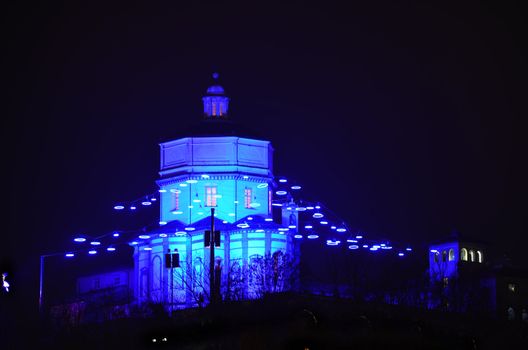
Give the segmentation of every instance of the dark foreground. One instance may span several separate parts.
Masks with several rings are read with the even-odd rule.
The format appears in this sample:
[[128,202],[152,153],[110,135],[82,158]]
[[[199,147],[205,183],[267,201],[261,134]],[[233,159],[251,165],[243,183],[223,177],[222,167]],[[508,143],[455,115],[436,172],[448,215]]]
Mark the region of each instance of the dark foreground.
[[281,295],[257,301],[218,305],[215,309],[197,309],[178,311],[171,317],[160,312],[154,314],[149,318],[129,318],[56,329],[46,323],[34,328],[21,322],[10,327],[16,333],[4,334],[2,349],[22,349],[30,347],[41,349],[262,349],[513,349],[528,349],[528,325],[520,322],[499,321],[483,316],[454,314],[378,304],[360,304],[345,300],[309,296]]

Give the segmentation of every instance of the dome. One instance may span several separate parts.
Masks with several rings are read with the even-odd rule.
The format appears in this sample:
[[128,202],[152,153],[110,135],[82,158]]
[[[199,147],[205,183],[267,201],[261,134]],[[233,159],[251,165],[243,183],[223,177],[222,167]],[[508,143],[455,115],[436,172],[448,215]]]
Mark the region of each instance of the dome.
[[207,94],[218,95],[223,95],[225,92],[222,86],[218,85],[211,85],[207,90]]

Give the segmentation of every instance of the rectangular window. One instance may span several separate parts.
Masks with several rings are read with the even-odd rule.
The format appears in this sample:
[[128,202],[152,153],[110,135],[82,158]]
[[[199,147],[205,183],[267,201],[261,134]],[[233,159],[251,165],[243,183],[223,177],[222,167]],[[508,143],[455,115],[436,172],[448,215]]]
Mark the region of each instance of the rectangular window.
[[172,197],[173,211],[176,211],[180,209],[180,203],[179,194],[180,192],[178,191],[174,191],[176,192],[172,192]]
[[251,188],[245,188],[244,196],[244,200],[245,208],[251,208],[251,204],[252,190]]
[[205,190],[206,206],[209,207],[216,207],[217,205],[217,196],[216,198],[217,192],[217,186],[205,186]]
[[268,214],[271,214],[272,212],[272,194],[270,189],[268,192]]

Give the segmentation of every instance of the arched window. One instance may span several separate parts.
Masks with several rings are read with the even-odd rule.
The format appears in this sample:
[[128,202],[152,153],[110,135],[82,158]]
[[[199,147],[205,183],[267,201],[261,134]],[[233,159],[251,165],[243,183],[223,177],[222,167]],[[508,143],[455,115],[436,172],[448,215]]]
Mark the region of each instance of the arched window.
[[439,252],[435,252],[434,255],[434,261],[435,263],[439,262]]
[[453,261],[455,260],[455,256],[454,249],[450,248],[452,249],[449,249],[448,258],[449,261]]
[[469,260],[472,262],[476,261],[475,260],[475,252],[473,250],[469,250]]
[[447,253],[444,249],[444,251],[442,251],[442,262],[446,262],[447,260]]
[[482,263],[483,261],[483,257],[482,252],[478,250],[476,253],[477,255],[477,261],[478,263]]
[[466,248],[461,248],[460,253],[460,260],[465,261],[469,260],[468,259],[468,253]]

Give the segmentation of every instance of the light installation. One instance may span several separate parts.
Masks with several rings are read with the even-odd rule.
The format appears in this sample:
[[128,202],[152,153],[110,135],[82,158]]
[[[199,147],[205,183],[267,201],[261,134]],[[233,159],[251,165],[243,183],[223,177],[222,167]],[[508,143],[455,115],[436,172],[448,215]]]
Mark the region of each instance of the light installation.
[[[365,233],[350,228],[340,216],[318,201],[312,201],[302,198],[302,187],[299,181],[272,174],[270,161],[273,149],[268,141],[222,135],[202,137],[187,137],[160,144],[161,150],[161,160],[160,179],[156,182],[159,189],[130,201],[120,201],[112,208],[119,212],[159,209],[160,215],[157,224],[126,232],[114,232],[90,238],[90,245],[100,245],[108,252],[114,252],[119,244],[126,244],[135,248],[135,277],[138,282],[134,287],[134,293],[138,300],[157,299],[166,301],[167,295],[176,295],[176,299],[169,300],[171,304],[182,308],[194,302],[188,291],[181,290],[183,283],[178,284],[180,289],[167,291],[167,275],[156,271],[161,271],[164,253],[169,249],[178,251],[186,269],[194,269],[193,275],[201,274],[207,254],[204,244],[204,232],[209,228],[211,220],[209,213],[211,208],[215,208],[214,223],[221,233],[220,246],[215,250],[219,254],[218,259],[226,269],[232,261],[242,260],[251,263],[268,254],[279,252],[299,257],[299,244],[320,244],[328,249],[343,249],[353,254],[362,247],[373,252],[403,256],[402,250],[411,251],[410,247],[399,247],[395,242],[385,243],[370,237],[365,238]],[[206,121],[227,119],[229,99],[220,85],[212,85],[204,98],[204,117]],[[72,259],[80,250],[68,252],[65,256]],[[73,239],[78,243],[84,243],[87,238],[79,236]],[[194,286],[199,290],[208,297],[208,289]],[[245,293],[250,296],[255,293],[249,286]],[[98,250],[88,250],[88,255],[96,255]],[[112,236],[111,245],[106,241]]]

